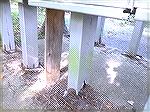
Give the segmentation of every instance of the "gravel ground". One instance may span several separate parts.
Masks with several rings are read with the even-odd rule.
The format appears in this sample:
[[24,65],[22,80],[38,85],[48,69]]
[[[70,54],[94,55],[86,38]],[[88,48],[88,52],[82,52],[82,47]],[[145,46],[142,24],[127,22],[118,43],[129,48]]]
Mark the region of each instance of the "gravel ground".
[[[120,54],[120,50],[109,48],[104,48],[106,47],[101,48],[95,47],[94,50],[94,73],[91,77],[91,81],[90,85],[88,85],[77,94],[72,90],[68,90],[69,92],[64,97],[63,95],[66,90],[67,84],[67,69],[62,71],[62,75],[61,79],[57,84],[41,87],[38,85],[43,85],[43,80],[40,76],[44,69],[32,70],[24,70],[26,71],[21,70],[21,53],[17,52],[10,55],[5,54],[3,61],[4,65],[3,66],[4,71],[3,90],[3,109],[40,109],[44,110],[55,109],[70,109],[74,111],[79,111],[86,109],[89,111],[93,110],[94,111],[98,110],[105,111],[109,109],[109,111],[115,111],[116,108],[118,108],[117,112],[134,112],[133,108],[139,109],[143,108],[147,98],[147,91],[146,86],[147,82],[146,65],[145,67],[146,62],[144,59],[136,60],[132,60]],[[64,38],[65,43],[63,46],[63,52],[68,51],[67,47],[70,41],[66,38]],[[39,48],[43,49],[44,40],[39,40]],[[62,56],[62,60],[68,60],[68,52]],[[39,53],[39,59],[43,60],[43,53]],[[113,70],[110,72],[114,74],[109,74],[109,68]],[[113,78],[115,73],[115,78]]]
[[[61,63],[66,62],[65,66],[61,66],[61,68],[65,68],[61,72],[61,78],[57,83],[45,84],[45,78],[43,73],[43,69],[42,67],[38,69],[32,70],[21,70],[21,52],[16,52],[12,54],[4,54],[3,61],[3,76],[4,74],[3,81],[3,101],[2,105],[4,109],[39,109],[42,111],[58,109],[58,110],[63,109],[68,109],[74,111],[83,111],[83,109],[88,109],[85,111],[95,111],[100,110],[103,112],[135,112],[135,109],[140,110],[143,108],[148,96],[147,91],[147,61],[143,58],[137,57],[137,59],[133,59],[124,55],[121,55],[122,51],[115,48],[105,47],[100,47],[102,48],[96,47],[94,49],[93,61],[94,71],[92,76],[91,74],[91,80],[90,84],[86,84],[79,93],[75,93],[73,89],[69,89],[66,94],[67,80],[67,76],[68,74],[66,65],[67,65],[68,61],[69,39],[64,37],[63,42],[62,55],[62,59]],[[39,59],[42,65],[44,65],[44,40],[39,40]]]

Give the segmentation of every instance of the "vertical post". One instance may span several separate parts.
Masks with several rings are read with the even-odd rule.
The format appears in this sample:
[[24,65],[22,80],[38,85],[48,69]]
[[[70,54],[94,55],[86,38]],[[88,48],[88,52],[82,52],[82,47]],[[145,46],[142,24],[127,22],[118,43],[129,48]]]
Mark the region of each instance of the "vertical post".
[[142,35],[142,33],[144,29],[144,22],[142,21],[136,21],[132,35],[132,37],[129,44],[129,48],[127,52],[128,52],[128,54],[132,56],[136,56],[137,54],[138,49]]
[[61,59],[62,43],[63,34],[64,24],[64,11],[48,9],[46,9],[46,31],[45,29],[46,37],[46,44],[45,57],[45,61],[47,80],[48,82],[52,80],[52,81],[56,81],[60,76],[60,63]]
[[95,42],[99,41],[98,42],[100,45],[101,43],[101,38],[103,34],[104,27],[105,21],[105,17],[101,16],[99,17],[98,18],[97,27],[96,31],[96,35]]
[[2,23],[1,22],[2,27],[1,32],[3,43],[3,49],[7,51],[14,50],[15,48],[14,35],[13,31],[13,27],[11,15],[11,10],[9,0],[1,0],[0,3],[0,9],[1,7],[0,14],[0,20]]
[[[149,94],[149,96],[144,108],[144,110],[143,112],[148,112],[150,110],[150,38],[149,37],[147,38],[147,60],[148,60],[148,69],[147,69],[147,75],[148,75],[147,81],[148,81],[147,89],[148,88],[148,94]],[[150,31],[150,30],[149,30]],[[149,35],[148,36],[149,36]]]
[[144,108],[143,112],[149,112],[150,108],[150,96],[149,96]]
[[20,21],[21,37],[22,51],[23,61],[23,65],[28,68],[33,68],[38,67],[39,62],[38,61],[38,43],[37,26],[37,7],[29,6],[27,3],[27,1],[24,1],[24,3],[20,3],[18,4],[19,6],[19,17]]
[[72,13],[71,16],[70,33],[70,42],[69,59],[69,68],[68,85],[68,90],[69,88],[73,88],[77,91],[79,91],[81,88],[84,81],[86,81],[88,84],[90,77],[91,74],[92,76],[92,70],[93,64],[92,66],[93,61],[92,59],[93,57],[94,41],[96,34],[97,18],[98,18],[97,16],[87,15],[76,13]]

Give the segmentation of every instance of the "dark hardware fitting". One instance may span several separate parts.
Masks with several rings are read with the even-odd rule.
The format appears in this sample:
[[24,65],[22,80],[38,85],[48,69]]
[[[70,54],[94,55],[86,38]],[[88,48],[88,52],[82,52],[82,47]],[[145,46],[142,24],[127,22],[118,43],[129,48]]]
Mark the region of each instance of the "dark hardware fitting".
[[129,13],[131,15],[135,15],[137,7],[133,7],[133,8],[132,12],[130,8],[125,8],[127,9],[123,10],[123,13]]

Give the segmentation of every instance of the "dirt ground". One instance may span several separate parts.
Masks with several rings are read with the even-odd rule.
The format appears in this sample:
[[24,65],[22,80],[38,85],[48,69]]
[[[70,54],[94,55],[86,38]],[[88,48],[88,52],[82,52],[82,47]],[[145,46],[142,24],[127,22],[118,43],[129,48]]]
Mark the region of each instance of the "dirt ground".
[[[93,73],[90,78],[90,83],[83,86],[79,93],[75,93],[74,89],[70,89],[66,92],[67,85],[68,71],[68,63],[69,39],[64,37],[63,40],[62,53],[61,68],[61,75],[60,79],[57,83],[53,82],[47,84],[43,66],[44,66],[44,39],[39,40],[39,60],[41,64],[39,68],[30,70],[28,69],[22,70],[21,65],[22,56],[21,58],[21,52],[17,52],[10,54],[0,52],[0,61],[1,69],[0,73],[4,75],[0,77],[1,78],[0,82],[1,82],[0,88],[1,90],[0,95],[1,109],[8,111],[18,112],[26,110],[28,111],[45,112],[55,110],[68,112],[72,111],[79,112],[77,111],[104,112],[136,112],[136,110],[141,111],[144,107],[147,100],[148,95],[147,90],[148,78],[147,70],[149,69],[147,66],[147,61],[142,57],[138,57],[134,59],[125,55],[121,55],[123,50],[118,50],[117,48],[126,46],[125,51],[126,51],[128,43],[131,37],[128,35],[133,31],[128,31],[128,29],[132,30],[134,28],[128,28],[120,30],[117,26],[114,33],[113,30],[115,29],[105,28],[103,41],[106,45],[107,46],[99,47],[94,47],[93,62]],[[145,45],[145,36],[142,40],[142,49],[139,50],[140,54],[146,55]],[[115,24],[113,20],[110,24]],[[114,25],[105,25],[114,27]],[[114,45],[112,47],[108,46],[112,44]],[[123,42],[121,39],[123,35]]]
[[[66,92],[68,71],[67,66],[62,64],[61,79],[56,83],[52,82],[47,85],[44,75],[42,65],[40,68],[33,70],[21,70],[21,52],[16,52],[12,54],[8,54],[4,53],[3,58],[3,94],[2,92],[3,100],[2,106],[4,110],[12,109],[10,110],[27,109],[38,109],[42,111],[47,110],[53,110],[58,109],[56,110],[78,111],[76,112],[85,110],[85,112],[90,111],[95,111],[108,112],[106,111],[113,112],[135,112],[136,109],[142,109],[146,101],[147,97],[147,91],[146,86],[147,88],[146,60],[142,59],[136,60],[131,59],[121,55],[120,51],[116,49],[104,47],[101,48],[95,47],[94,50],[93,64],[94,68],[94,73],[91,77],[91,83],[84,86],[79,93],[75,93],[75,92],[72,88]],[[62,61],[63,64],[63,61],[68,63],[68,52],[69,40],[66,38],[64,38]],[[39,57],[40,61],[43,62],[44,53],[44,49],[43,45],[45,40],[39,40],[39,46],[40,50]],[[115,74],[110,74],[109,71],[110,71]]]

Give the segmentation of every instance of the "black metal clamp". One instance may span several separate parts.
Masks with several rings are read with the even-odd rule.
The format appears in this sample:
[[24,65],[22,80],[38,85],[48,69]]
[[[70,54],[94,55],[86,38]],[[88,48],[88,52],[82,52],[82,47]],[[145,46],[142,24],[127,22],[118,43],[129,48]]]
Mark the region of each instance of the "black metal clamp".
[[124,13],[128,13],[129,15],[127,19],[128,22],[133,22],[134,20],[134,19],[136,12],[137,7],[133,7],[132,11],[130,8],[128,8],[124,9],[123,12]]
[[123,11],[123,13],[129,13],[131,15],[135,15],[137,7],[133,7],[133,8],[132,12],[130,8],[125,8]]

